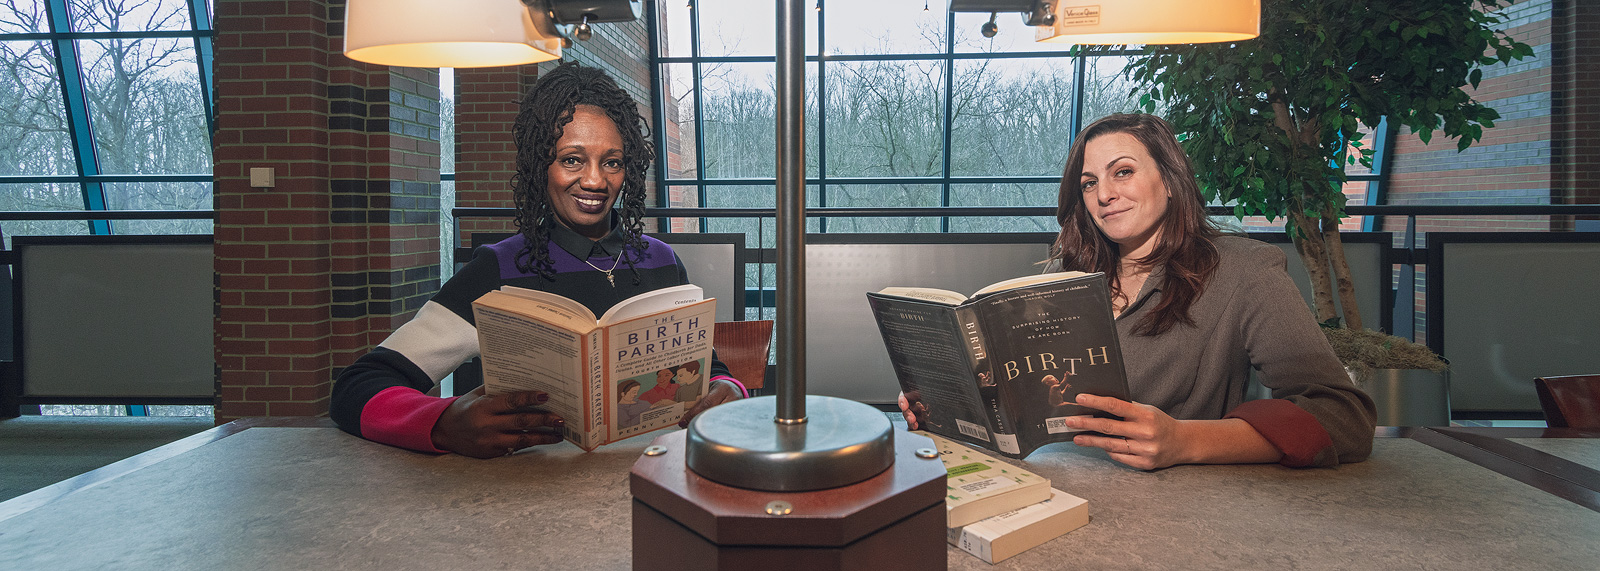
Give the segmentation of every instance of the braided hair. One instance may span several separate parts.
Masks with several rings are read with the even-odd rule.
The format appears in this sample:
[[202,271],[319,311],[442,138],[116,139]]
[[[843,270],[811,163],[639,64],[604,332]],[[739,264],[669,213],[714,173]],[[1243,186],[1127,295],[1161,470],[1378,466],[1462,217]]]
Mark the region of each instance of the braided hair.
[[562,64],[542,74],[523,98],[512,131],[516,151],[516,172],[510,180],[516,212],[514,221],[519,233],[525,238],[523,247],[514,258],[517,268],[524,272],[537,272],[547,280],[554,279],[554,267],[548,250],[551,228],[558,223],[547,190],[548,171],[555,160],[555,147],[578,105],[590,105],[601,109],[615,125],[623,141],[624,178],[617,200],[621,205],[621,229],[625,244],[621,255],[633,272],[635,286],[641,282],[633,261],[639,256],[625,256],[627,249],[642,253],[647,247],[642,239],[645,204],[645,177],[654,155],[654,147],[648,139],[649,128],[635,101],[600,69],[581,66],[574,62]]

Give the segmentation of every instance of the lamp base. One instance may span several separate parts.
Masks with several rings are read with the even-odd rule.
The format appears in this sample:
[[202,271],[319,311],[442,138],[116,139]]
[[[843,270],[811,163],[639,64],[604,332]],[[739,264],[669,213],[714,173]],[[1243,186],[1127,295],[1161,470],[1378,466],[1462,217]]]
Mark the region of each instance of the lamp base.
[[813,395],[805,396],[806,421],[800,424],[776,424],[776,397],[759,397],[732,402],[706,410],[692,421],[687,432],[686,464],[699,476],[727,485],[760,490],[789,492],[833,488],[863,481],[889,468],[895,459],[894,430],[884,413],[868,405],[844,399]]
[[765,569],[940,570],[947,568],[945,491],[946,475],[941,459],[917,456],[916,451],[935,447],[930,439],[901,431],[895,434],[892,466],[863,481],[832,489],[798,492],[771,492],[729,486],[704,478],[687,468],[685,461],[686,431],[661,435],[630,470],[630,490],[633,496],[633,570]]

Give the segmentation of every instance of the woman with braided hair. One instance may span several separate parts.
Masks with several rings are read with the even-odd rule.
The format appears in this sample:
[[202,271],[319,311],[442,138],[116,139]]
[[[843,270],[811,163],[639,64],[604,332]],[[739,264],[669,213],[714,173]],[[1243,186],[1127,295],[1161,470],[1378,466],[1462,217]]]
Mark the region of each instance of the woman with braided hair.
[[[512,131],[517,150],[516,173],[512,179],[518,234],[482,249],[405,325],[341,373],[334,387],[330,415],[344,431],[376,441],[426,452],[454,452],[482,458],[506,455],[531,446],[561,442],[564,418],[535,408],[549,397],[534,391],[485,396],[482,386],[462,396],[443,399],[428,395],[442,378],[479,353],[471,301],[503,284],[546,291],[574,299],[599,316],[618,302],[647,291],[689,283],[684,268],[668,245],[643,234],[645,175],[654,154],[637,103],[600,70],[566,63],[543,74],[525,96]],[[680,426],[708,407],[747,396],[744,387],[713,357],[708,395],[684,413]]]

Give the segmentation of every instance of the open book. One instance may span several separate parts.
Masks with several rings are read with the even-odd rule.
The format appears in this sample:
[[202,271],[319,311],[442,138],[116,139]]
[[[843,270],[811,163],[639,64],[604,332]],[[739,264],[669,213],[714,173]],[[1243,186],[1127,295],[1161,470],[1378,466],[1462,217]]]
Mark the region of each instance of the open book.
[[473,303],[487,394],[533,390],[546,392],[550,399],[540,407],[566,418],[565,438],[587,451],[611,442],[675,424],[689,407],[706,395],[713,343],[716,299],[703,299],[702,289],[691,284],[649,291],[618,303],[599,318],[577,301],[546,292],[506,286],[483,295]]
[[1070,440],[1075,431],[1066,427],[1065,418],[1076,415],[1111,415],[1073,405],[1080,392],[1128,400],[1129,391],[1111,308],[1107,279],[1103,273],[1062,272],[1011,279],[987,286],[970,297],[954,292],[927,288],[892,287],[867,294],[896,375],[921,429],[1020,459],[1046,443]]

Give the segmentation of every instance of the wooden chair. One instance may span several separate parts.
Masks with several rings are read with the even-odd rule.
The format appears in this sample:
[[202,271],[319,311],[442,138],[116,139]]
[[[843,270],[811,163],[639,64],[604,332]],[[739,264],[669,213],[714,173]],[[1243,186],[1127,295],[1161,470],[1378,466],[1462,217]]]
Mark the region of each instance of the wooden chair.
[[714,330],[714,346],[718,359],[728,367],[730,374],[751,390],[762,388],[766,374],[774,322],[770,320],[716,322]]
[[1600,375],[1573,375],[1535,378],[1536,390],[1549,427],[1560,428],[1600,428]]

